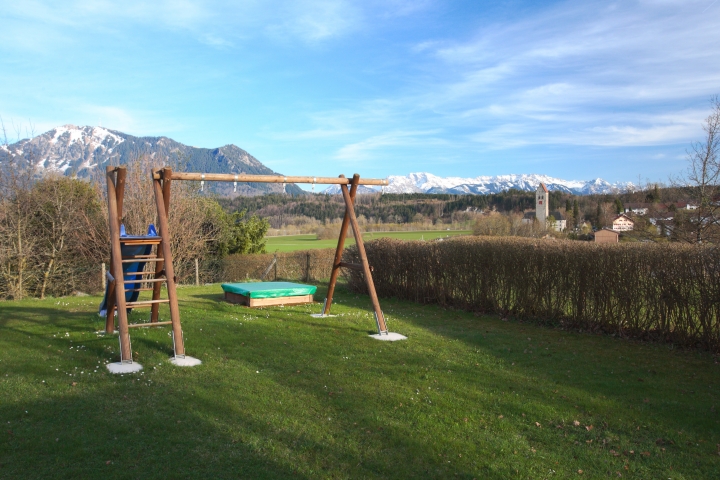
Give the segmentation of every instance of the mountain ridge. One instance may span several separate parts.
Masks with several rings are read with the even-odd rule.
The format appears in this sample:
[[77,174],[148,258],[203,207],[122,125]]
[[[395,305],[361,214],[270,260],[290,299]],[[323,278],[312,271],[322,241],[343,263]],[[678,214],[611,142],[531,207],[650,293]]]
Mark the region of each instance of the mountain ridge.
[[[202,148],[185,145],[168,137],[138,137],[102,127],[63,125],[31,138],[20,140],[12,144],[0,146],[0,165],[11,159],[15,161],[20,160],[37,171],[56,172],[66,175],[75,175],[81,178],[90,178],[95,170],[102,169],[107,165],[123,165],[144,155],[165,157],[169,165],[181,171],[190,171],[207,173],[277,174],[243,149],[231,144],[213,148]],[[238,183],[236,195],[252,195],[283,192],[283,186],[279,184]],[[217,182],[206,186],[207,190],[224,195],[233,195],[232,183]],[[301,188],[288,184],[286,192],[291,193],[302,193]]]
[[[214,148],[202,148],[185,145],[168,137],[138,137],[115,130],[89,126],[78,127],[70,124],[56,127],[42,134],[7,145],[0,145],[0,167],[10,159],[23,161],[38,171],[47,171],[87,178],[92,176],[94,171],[108,165],[125,164],[144,155],[165,157],[172,167],[179,170],[208,173],[280,174],[267,167],[246,151],[232,144]],[[468,194],[477,195],[497,193],[511,189],[533,191],[543,182],[550,191],[561,191],[577,195],[617,193],[636,188],[631,182],[619,182],[612,184],[600,178],[586,181],[566,180],[541,174],[517,174],[469,177],[442,177],[426,172],[417,172],[406,175],[392,175],[388,177],[389,185],[382,190],[386,193]],[[210,182],[206,190],[226,196],[283,193],[301,194],[306,192],[289,183],[284,191],[281,184],[239,183],[235,193],[232,183]],[[340,194],[339,185],[332,185],[322,192],[328,194]],[[361,186],[357,193],[374,193],[381,189]]]
[[[377,188],[373,189],[367,187],[357,192],[362,193],[373,193],[381,190],[385,193],[410,194],[414,193],[437,194],[471,194],[480,195],[498,193],[512,189],[527,191],[534,191],[543,182],[550,191],[560,191],[576,195],[619,193],[636,188],[631,182],[619,182],[612,184],[600,178],[585,181],[575,180],[566,180],[541,174],[512,174],[492,176],[464,177],[442,177],[426,172],[416,172],[405,175],[392,175],[388,177],[389,185],[381,189]],[[329,194],[339,193],[339,186],[332,186],[322,192]]]

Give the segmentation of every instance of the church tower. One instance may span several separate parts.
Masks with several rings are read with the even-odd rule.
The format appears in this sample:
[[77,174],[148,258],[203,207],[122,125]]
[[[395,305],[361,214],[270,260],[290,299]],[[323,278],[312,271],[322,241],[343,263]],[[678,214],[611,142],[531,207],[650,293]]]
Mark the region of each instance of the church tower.
[[544,183],[540,183],[536,191],[536,217],[542,226],[546,225],[547,218],[549,217],[549,205],[548,190]]

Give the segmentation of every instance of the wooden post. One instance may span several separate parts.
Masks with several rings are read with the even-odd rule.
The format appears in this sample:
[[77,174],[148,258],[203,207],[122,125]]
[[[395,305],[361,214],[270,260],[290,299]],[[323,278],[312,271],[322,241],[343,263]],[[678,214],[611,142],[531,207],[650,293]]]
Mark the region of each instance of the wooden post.
[[[354,209],[354,201],[358,184],[356,183],[351,183],[350,196],[351,202],[349,207],[347,203],[340,232],[330,279],[328,287],[327,299],[323,313],[323,315],[329,314],[331,307],[336,284],[340,271],[340,266],[349,223],[349,209]],[[345,178],[344,175],[340,175],[340,178]]]
[[199,286],[200,282],[199,281],[199,263],[197,258],[195,258],[195,285],[198,286]]
[[161,243],[165,267],[165,273],[171,320],[174,339],[175,353],[176,356],[184,356],[185,352],[181,326],[180,322],[180,318],[172,258],[171,247],[171,235],[166,207],[167,203],[164,201],[163,188],[159,180],[153,180],[153,188],[155,196],[160,231],[159,232],[162,238]]
[[[169,212],[170,192],[172,171],[170,167],[165,167],[162,171],[162,187],[164,206],[166,215],[169,217]],[[160,298],[162,284],[156,281],[153,285],[153,291],[152,300],[159,300]],[[160,260],[155,263],[155,273],[154,278],[157,279],[163,275],[164,262]],[[151,323],[157,322],[159,317],[159,304],[153,304],[151,308]],[[156,255],[158,259],[163,259],[163,253],[162,248],[158,245],[156,248]]]
[[[123,286],[124,279],[122,267],[122,260],[117,200],[115,184],[115,173],[126,169],[119,167],[107,166],[106,172],[109,224],[111,244],[111,262],[114,280],[111,286],[114,294],[119,326],[121,361],[132,361],[132,354],[129,335],[125,294]],[[108,300],[108,316],[106,320],[106,333],[112,333],[114,329],[114,320],[110,305],[110,294]],[[118,284],[122,288],[117,288]]]
[[[387,333],[387,329],[384,317],[379,304],[373,281],[370,267],[367,258],[361,232],[358,225],[354,210],[354,204],[346,185],[340,185],[341,189],[346,205],[346,209],[356,242],[365,280],[374,310],[377,318],[378,328],[380,334]],[[360,176],[356,173],[353,177],[353,185],[357,185]]]
[[126,167],[117,167],[117,172],[115,184],[116,186],[116,194],[118,210],[117,211],[118,223],[119,225],[123,223],[123,216],[124,194],[126,182],[125,182],[127,171]]
[[310,254],[308,251],[306,254],[306,268],[305,281],[308,282],[310,281]]

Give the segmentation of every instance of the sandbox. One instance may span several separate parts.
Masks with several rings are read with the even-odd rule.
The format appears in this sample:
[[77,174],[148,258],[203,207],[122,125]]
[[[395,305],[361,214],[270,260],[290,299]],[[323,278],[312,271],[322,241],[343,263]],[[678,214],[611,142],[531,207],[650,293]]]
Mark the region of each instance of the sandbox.
[[313,302],[313,296],[317,289],[316,286],[300,284],[288,282],[256,282],[252,283],[225,283],[221,285],[224,292],[224,297],[226,301],[253,307],[280,305],[293,305],[311,303]]

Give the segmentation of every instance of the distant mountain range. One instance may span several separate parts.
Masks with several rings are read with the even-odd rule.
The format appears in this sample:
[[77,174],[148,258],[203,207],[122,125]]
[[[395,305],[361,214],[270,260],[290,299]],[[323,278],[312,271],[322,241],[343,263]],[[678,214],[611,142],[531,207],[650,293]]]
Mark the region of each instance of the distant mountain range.
[[[381,190],[388,193],[467,194],[486,194],[497,193],[513,189],[524,191],[535,191],[540,183],[544,183],[550,191],[559,191],[579,195],[615,193],[635,189],[634,185],[629,182],[624,182],[612,184],[599,178],[587,181],[566,180],[538,174],[515,174],[495,176],[481,176],[473,178],[453,177],[441,177],[428,173],[411,173],[405,176],[388,176],[389,185]],[[382,189],[360,186],[357,193],[374,193]],[[331,186],[323,192],[333,194],[340,193],[339,186]]]
[[[0,145],[0,168],[11,159],[31,165],[38,171],[52,171],[80,177],[91,177],[98,168],[104,170],[106,165],[125,164],[143,155],[166,159],[166,163],[182,171],[213,173],[277,174],[243,149],[232,145],[211,149],[188,146],[166,137],[137,137],[120,132],[99,127],[64,125],[30,139],[25,139],[9,145]],[[382,190],[387,193],[407,193],[484,194],[497,193],[511,189],[534,191],[542,182],[552,191],[561,191],[577,195],[615,193],[635,189],[630,181],[612,184],[599,178],[587,181],[565,180],[544,175],[532,174],[489,176],[480,176],[472,178],[454,177],[441,177],[428,173],[411,173],[405,176],[388,176],[389,185]],[[282,184],[238,184],[237,195],[252,195],[283,192]],[[209,183],[207,189],[222,195],[233,195],[232,183]],[[286,186],[287,193],[300,194],[305,192],[291,183]],[[328,194],[340,194],[340,187],[334,184],[322,192]],[[376,193],[379,188],[360,186],[358,193]]]
[[[125,164],[143,155],[167,159],[166,164],[182,171],[212,173],[277,174],[247,152],[233,144],[211,149],[188,146],[166,137],[137,137],[120,132],[99,127],[64,125],[32,138],[21,140],[13,144],[0,146],[0,165],[6,164],[10,158],[30,165],[40,172],[51,171],[84,178],[91,177],[96,169],[104,170],[106,165],[116,165]],[[250,195],[283,192],[282,184],[238,184],[237,194]],[[206,189],[221,194],[233,194],[233,183],[208,182]],[[295,185],[287,185],[287,193],[302,193],[301,189]]]

